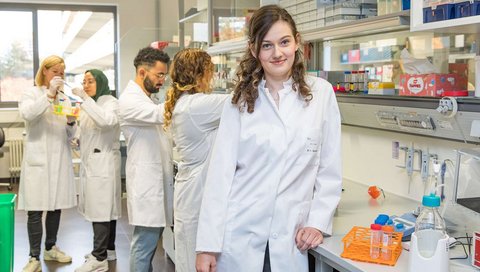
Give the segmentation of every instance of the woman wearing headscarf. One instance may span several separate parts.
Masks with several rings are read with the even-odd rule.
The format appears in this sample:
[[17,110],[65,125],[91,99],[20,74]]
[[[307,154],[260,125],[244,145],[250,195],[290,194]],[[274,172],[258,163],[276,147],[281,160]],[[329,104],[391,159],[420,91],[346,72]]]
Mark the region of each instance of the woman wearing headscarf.
[[120,130],[118,116],[118,100],[111,95],[106,76],[100,70],[92,69],[85,72],[83,88],[74,88],[73,93],[83,99],[80,109],[80,125],[79,142],[82,162],[80,172],[81,183],[79,195],[79,211],[87,220],[92,222],[94,235],[93,251],[87,255],[85,263],[74,271],[76,272],[99,271],[108,271],[108,260],[116,260],[115,247],[116,222],[121,216],[121,200],[120,157],[119,144]]

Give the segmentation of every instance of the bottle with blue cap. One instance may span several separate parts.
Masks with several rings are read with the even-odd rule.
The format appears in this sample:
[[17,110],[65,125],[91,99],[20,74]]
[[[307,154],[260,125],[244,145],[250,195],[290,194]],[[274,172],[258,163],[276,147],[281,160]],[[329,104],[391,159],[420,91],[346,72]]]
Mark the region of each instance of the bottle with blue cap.
[[440,197],[432,193],[432,194],[424,196],[422,202],[423,207],[416,221],[415,227],[415,231],[417,234],[421,231],[426,230],[433,230],[437,232],[440,237],[443,237],[446,233],[445,221],[441,216],[438,210],[440,203]]
[[422,203],[423,207],[415,223],[415,230],[412,236],[409,263],[409,271],[420,271],[425,270],[443,272],[449,271],[449,264],[448,237],[444,220],[441,216],[438,210],[440,206],[440,197],[432,193],[432,194],[423,196]]

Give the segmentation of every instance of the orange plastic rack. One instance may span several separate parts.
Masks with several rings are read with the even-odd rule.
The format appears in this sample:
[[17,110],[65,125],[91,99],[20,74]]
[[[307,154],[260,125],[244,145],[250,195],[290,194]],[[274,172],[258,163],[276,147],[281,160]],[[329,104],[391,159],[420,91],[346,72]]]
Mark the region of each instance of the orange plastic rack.
[[401,241],[403,233],[399,232],[394,232],[392,236],[392,244],[388,246],[378,245],[381,253],[383,248],[383,250],[391,250],[392,254],[390,259],[385,259],[381,256],[376,259],[371,258],[370,253],[371,243],[370,241],[371,233],[369,228],[354,226],[345,237],[341,240],[344,244],[344,250],[341,257],[359,261],[382,264],[387,265],[394,266],[396,263],[402,251]]

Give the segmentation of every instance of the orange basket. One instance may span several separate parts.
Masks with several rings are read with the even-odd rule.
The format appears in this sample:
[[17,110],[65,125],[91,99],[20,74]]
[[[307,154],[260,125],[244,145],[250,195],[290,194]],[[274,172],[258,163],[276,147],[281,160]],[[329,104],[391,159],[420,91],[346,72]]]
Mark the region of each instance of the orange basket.
[[[393,232],[392,237],[392,244],[388,246],[379,245],[373,247],[378,247],[380,252],[380,258],[374,259],[370,256],[371,242],[371,232],[369,228],[354,226],[342,240],[344,244],[344,250],[340,257],[354,260],[393,266],[395,265],[402,251],[401,240],[404,233],[398,232]],[[391,252],[390,258],[384,258],[383,253],[387,251]]]

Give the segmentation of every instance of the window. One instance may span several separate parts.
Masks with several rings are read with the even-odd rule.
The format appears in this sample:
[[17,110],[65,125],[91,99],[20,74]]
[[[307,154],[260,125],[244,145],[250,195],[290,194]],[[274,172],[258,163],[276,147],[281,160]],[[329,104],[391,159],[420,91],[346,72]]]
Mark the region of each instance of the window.
[[89,69],[98,69],[103,71],[108,77],[111,90],[116,90],[117,82],[115,42],[117,38],[116,29],[116,6],[93,6],[30,4],[11,4],[0,4],[0,36],[2,40],[0,47],[0,102],[15,102],[19,100],[23,90],[34,85],[34,77],[42,60],[49,55],[57,55],[62,57],[66,62],[65,79],[69,86],[80,86],[83,79],[84,72]]
[[[15,90],[28,88],[33,86],[34,78],[33,52],[32,43],[33,45],[32,28],[32,13],[20,11],[0,11],[0,37],[2,37],[2,43],[0,43],[0,101],[18,101],[22,93]],[[9,27],[13,22],[23,22],[15,27]]]

